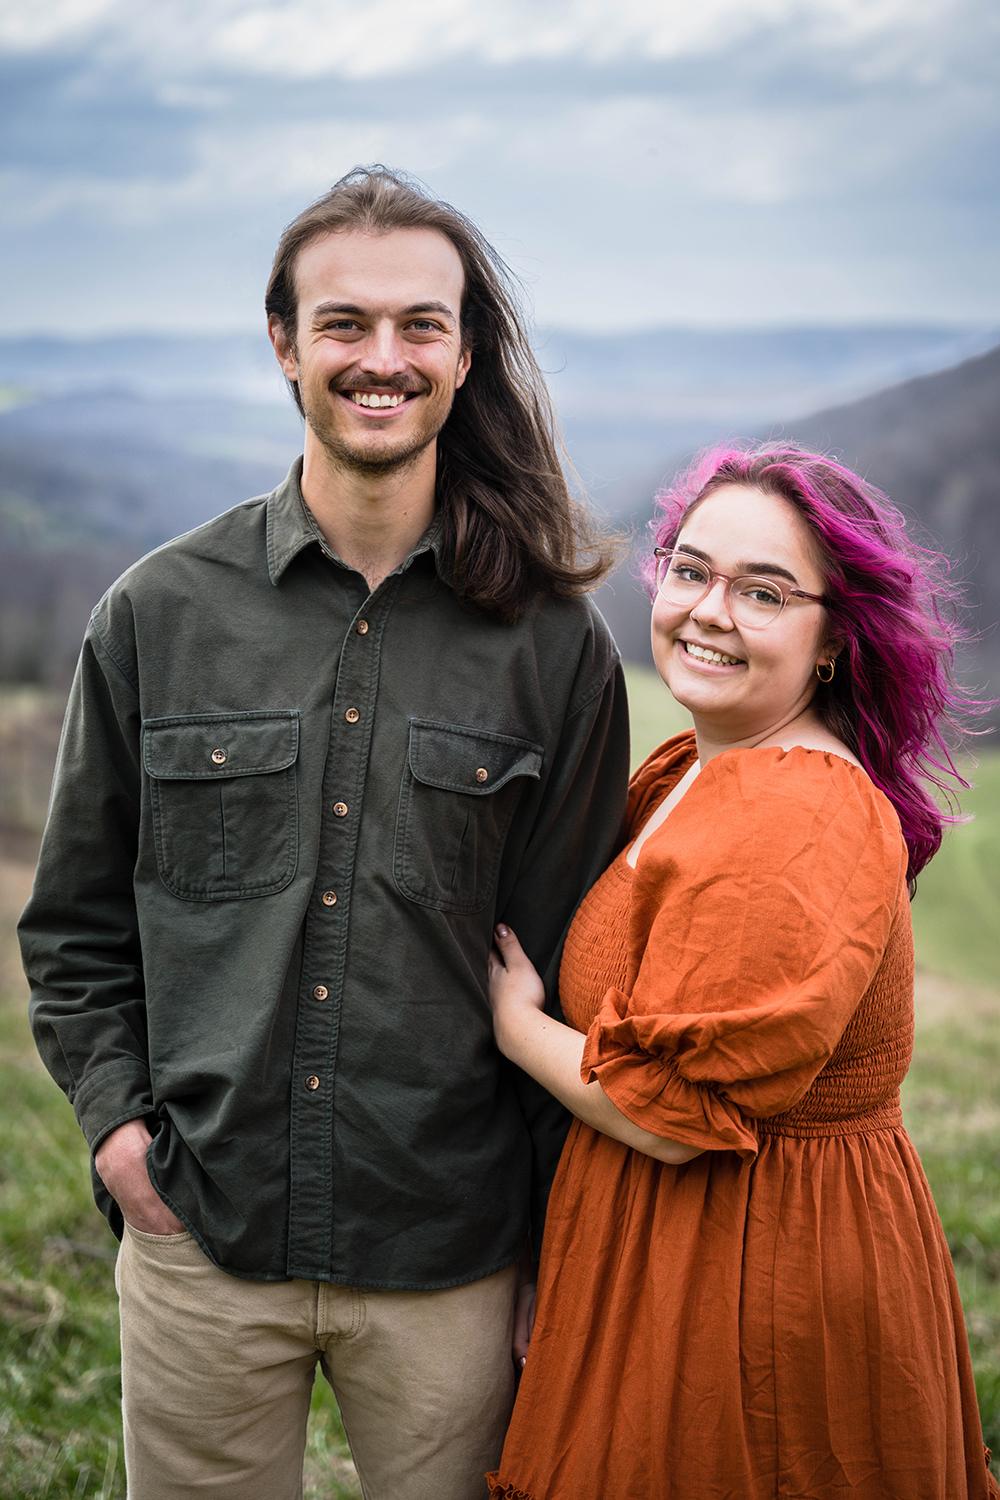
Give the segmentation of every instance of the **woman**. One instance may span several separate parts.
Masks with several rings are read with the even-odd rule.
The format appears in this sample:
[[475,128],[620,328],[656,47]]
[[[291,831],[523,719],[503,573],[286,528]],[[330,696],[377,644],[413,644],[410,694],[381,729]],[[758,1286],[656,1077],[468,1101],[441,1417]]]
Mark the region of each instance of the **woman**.
[[494,1500],[841,1500],[981,1500],[1000,1493],[987,1471],[962,1315],[946,1244],[918,1158],[902,1127],[898,1094],[912,1048],[912,945],[907,886],[940,843],[943,817],[923,784],[951,772],[938,727],[958,698],[947,677],[954,632],[937,612],[948,591],[931,558],[906,542],[900,516],[856,476],[824,457],[776,446],[711,454],[661,500],[652,624],[654,662],[669,690],[692,713],[695,731],[666,742],[632,778],[628,846],[585,899],[569,933],[560,980],[565,1026],[544,1015],[542,986],[511,932],[499,927],[489,983],[500,1050],[563,1100],[575,1115],[550,1201],[535,1327],[501,1467],[490,1479]]

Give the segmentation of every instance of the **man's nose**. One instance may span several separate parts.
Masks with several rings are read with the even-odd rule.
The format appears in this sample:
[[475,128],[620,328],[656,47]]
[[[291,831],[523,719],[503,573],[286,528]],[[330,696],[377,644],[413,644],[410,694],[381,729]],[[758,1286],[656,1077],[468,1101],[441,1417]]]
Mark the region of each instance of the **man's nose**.
[[382,378],[401,373],[407,365],[405,346],[398,332],[391,323],[375,325],[365,343],[361,363],[363,371]]

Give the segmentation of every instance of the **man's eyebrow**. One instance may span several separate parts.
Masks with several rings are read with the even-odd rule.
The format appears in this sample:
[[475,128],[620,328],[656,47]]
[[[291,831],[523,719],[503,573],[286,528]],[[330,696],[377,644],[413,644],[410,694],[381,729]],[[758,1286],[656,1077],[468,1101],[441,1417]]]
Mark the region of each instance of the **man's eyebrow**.
[[[319,304],[314,308],[312,315],[313,319],[334,315],[366,316],[366,310],[358,305],[346,302],[327,301]],[[410,317],[431,312],[442,314],[454,320],[456,315],[448,305],[438,301],[426,301],[402,309],[401,316]]]
[[313,319],[333,314],[347,314],[355,316],[364,316],[363,309],[357,305],[344,302],[328,301],[317,305],[312,312]]
[[438,301],[428,301],[413,305],[403,310],[403,316],[412,316],[427,312],[437,312],[454,319],[455,315],[453,311],[448,305]]
[[[753,575],[758,576],[773,576],[782,578],[787,580],[795,586],[799,586],[795,575],[783,567],[774,563],[761,561],[740,563],[735,576]],[[685,544],[677,549],[695,557],[711,566],[711,558],[705,553],[694,546]]]

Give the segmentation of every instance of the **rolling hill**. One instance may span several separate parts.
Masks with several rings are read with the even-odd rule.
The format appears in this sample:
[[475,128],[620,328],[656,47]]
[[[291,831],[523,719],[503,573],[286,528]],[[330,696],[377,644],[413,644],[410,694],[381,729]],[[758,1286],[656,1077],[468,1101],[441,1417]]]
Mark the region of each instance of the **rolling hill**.
[[[947,370],[905,382],[861,400],[773,426],[758,435],[780,435],[835,454],[878,486],[917,524],[926,543],[941,550],[951,559],[956,575],[966,583],[970,623],[979,636],[978,644],[964,656],[964,670],[990,697],[1000,695],[1000,351],[999,347]],[[648,661],[648,601],[625,568],[599,592],[598,599],[628,659]],[[618,515],[619,523],[643,531],[653,512],[649,494]],[[663,473],[677,467],[674,463],[664,463]]]
[[[620,335],[541,333],[537,347],[562,419],[570,459],[598,508],[640,526],[651,514],[651,495],[682,455],[719,437],[773,430],[833,448],[864,470],[938,537],[978,593],[978,617],[987,632],[1000,615],[1000,555],[996,493],[1000,350],[954,363],[996,339],[988,330],[915,328],[801,329],[768,330],[658,330]],[[301,445],[301,428],[263,335],[157,337],[129,336],[85,340],[0,340],[0,680],[66,681],[89,610],[113,578],[141,553],[280,481]],[[624,570],[599,595],[627,658],[648,661],[648,605]],[[984,672],[1000,685],[1000,643],[994,630],[980,651]]]

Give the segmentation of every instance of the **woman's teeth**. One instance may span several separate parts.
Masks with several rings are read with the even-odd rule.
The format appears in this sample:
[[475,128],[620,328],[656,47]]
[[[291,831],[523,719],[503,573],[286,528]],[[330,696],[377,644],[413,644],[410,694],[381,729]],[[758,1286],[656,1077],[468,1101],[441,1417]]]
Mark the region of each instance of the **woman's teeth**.
[[368,407],[395,407],[407,399],[405,394],[395,395],[362,393],[357,391],[350,391],[350,397],[357,404]]
[[684,643],[685,650],[689,654],[699,659],[709,662],[730,665],[736,665],[741,664],[740,659],[690,643]]

